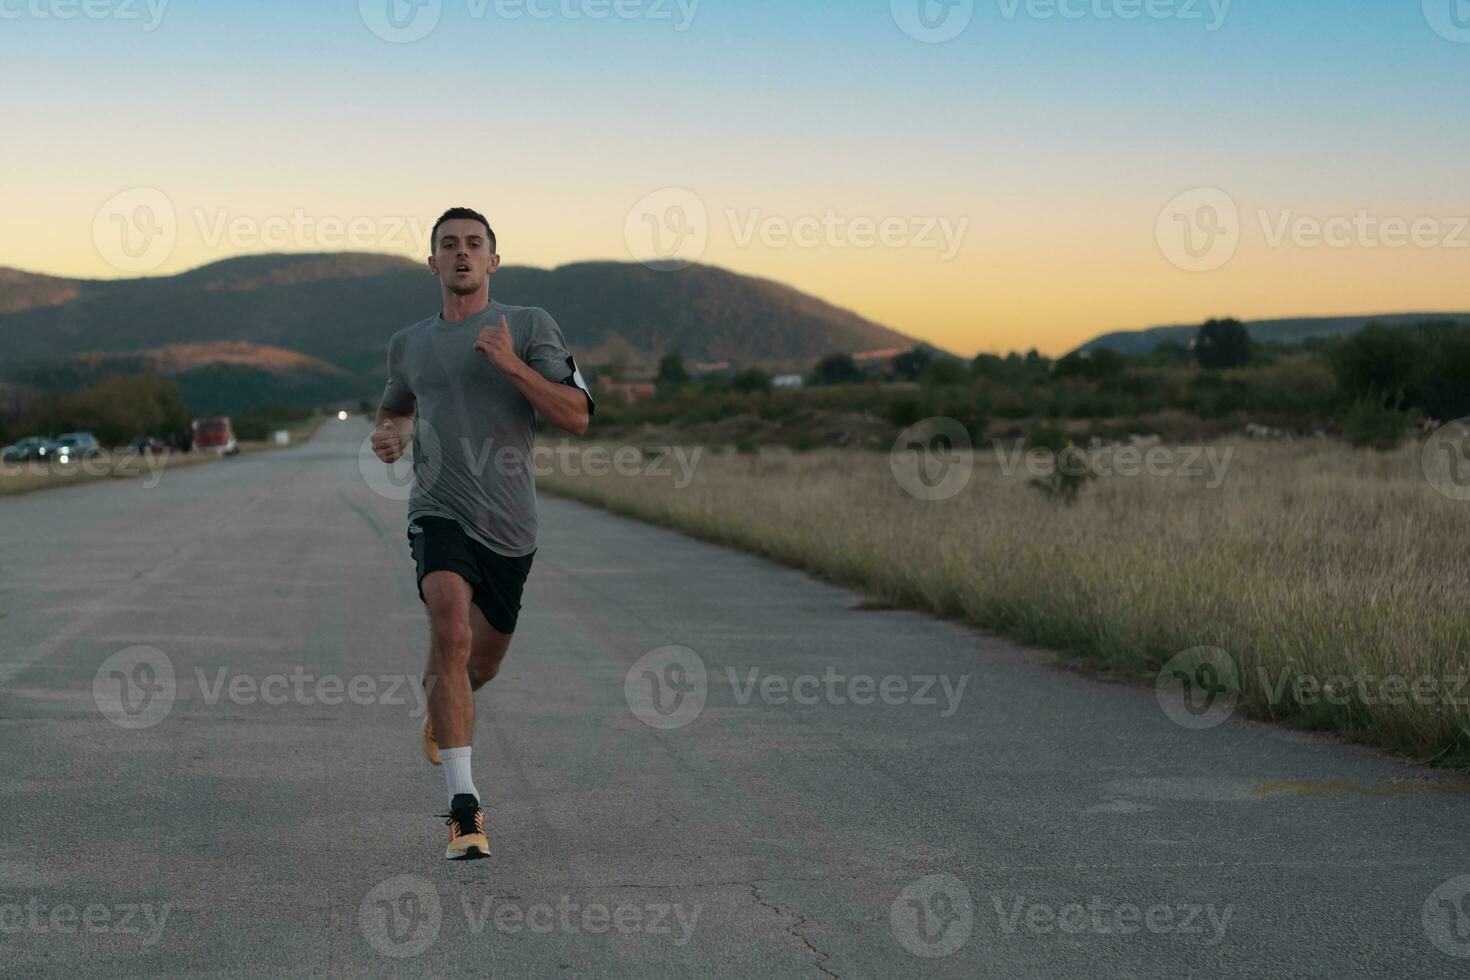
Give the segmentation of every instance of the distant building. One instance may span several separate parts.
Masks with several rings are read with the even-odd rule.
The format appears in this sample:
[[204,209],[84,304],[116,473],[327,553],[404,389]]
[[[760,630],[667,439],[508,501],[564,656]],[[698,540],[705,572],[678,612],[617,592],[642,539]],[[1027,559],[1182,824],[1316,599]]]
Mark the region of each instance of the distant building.
[[772,380],[773,387],[787,389],[801,388],[804,384],[804,379],[802,375],[798,374],[783,374],[775,376]]
[[637,381],[619,382],[599,377],[593,386],[598,395],[632,404],[654,398],[656,394],[656,384],[651,381]]

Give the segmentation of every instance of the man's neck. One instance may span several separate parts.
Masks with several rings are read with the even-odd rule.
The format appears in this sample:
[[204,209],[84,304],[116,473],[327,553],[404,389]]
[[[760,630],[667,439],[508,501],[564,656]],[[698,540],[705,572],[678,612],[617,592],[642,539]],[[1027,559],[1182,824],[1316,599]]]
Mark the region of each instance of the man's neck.
[[456,323],[469,319],[481,313],[489,307],[491,303],[488,288],[469,295],[458,294],[445,290],[443,295],[444,305],[440,316],[445,322]]

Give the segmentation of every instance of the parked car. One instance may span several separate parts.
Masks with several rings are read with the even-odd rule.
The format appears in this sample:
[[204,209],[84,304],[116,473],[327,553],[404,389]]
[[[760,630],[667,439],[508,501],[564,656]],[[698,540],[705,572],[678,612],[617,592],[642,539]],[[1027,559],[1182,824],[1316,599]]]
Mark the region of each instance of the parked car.
[[237,454],[239,449],[237,440],[228,417],[195,419],[192,426],[194,437],[193,448],[197,451],[210,451],[226,456]]
[[14,444],[5,448],[0,456],[6,462],[20,462],[49,459],[53,454],[54,445],[51,439],[43,437],[29,437],[21,440]]
[[92,459],[101,455],[101,448],[95,436],[89,432],[75,432],[64,434],[58,437],[55,443],[54,452],[56,458],[64,463],[72,459]]
[[145,436],[133,440],[128,447],[129,452],[137,454],[156,454],[166,452],[169,447],[159,439]]

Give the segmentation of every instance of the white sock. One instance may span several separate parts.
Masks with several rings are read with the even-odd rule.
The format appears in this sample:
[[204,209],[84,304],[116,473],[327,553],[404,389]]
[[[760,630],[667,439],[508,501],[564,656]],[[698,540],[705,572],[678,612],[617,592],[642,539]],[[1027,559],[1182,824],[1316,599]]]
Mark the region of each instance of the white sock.
[[446,778],[449,801],[451,805],[456,794],[469,794],[479,800],[479,794],[474,785],[471,772],[471,746],[440,749],[442,768]]

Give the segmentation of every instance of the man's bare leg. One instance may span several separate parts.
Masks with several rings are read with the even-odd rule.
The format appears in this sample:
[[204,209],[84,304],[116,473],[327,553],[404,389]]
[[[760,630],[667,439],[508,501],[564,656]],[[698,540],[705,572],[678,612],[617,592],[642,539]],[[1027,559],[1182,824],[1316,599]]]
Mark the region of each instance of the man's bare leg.
[[[491,627],[478,607],[472,601],[467,605],[471,635],[470,652],[466,672],[471,691],[476,692],[497,676],[513,636],[498,631]],[[425,724],[423,737],[426,757],[432,765],[441,765],[440,749],[441,741],[434,722],[432,706]],[[473,725],[473,704],[471,704],[471,725]]]
[[471,746],[474,724],[474,705],[468,672],[473,635],[470,623],[471,587],[463,578],[451,572],[433,572],[423,578],[422,587],[430,623],[430,648],[425,680],[428,687],[429,711],[436,740],[441,749]]
[[[474,722],[471,658],[475,645],[474,619],[483,621],[483,616],[473,608],[471,587],[463,578],[451,572],[435,572],[424,577],[422,588],[430,622],[431,643],[426,679],[429,689],[429,713],[441,746],[434,746],[443,766],[449,799],[449,838],[444,857],[451,860],[472,860],[489,856],[487,823],[478,790],[474,786],[471,769]],[[504,654],[504,646],[491,642],[482,649],[475,676],[493,677]],[[426,727],[426,743],[432,744],[433,738]]]
[[470,603],[469,618],[472,634],[471,651],[468,666],[469,680],[472,690],[477,691],[498,675],[512,639],[511,635],[502,633],[491,627],[478,607]]

